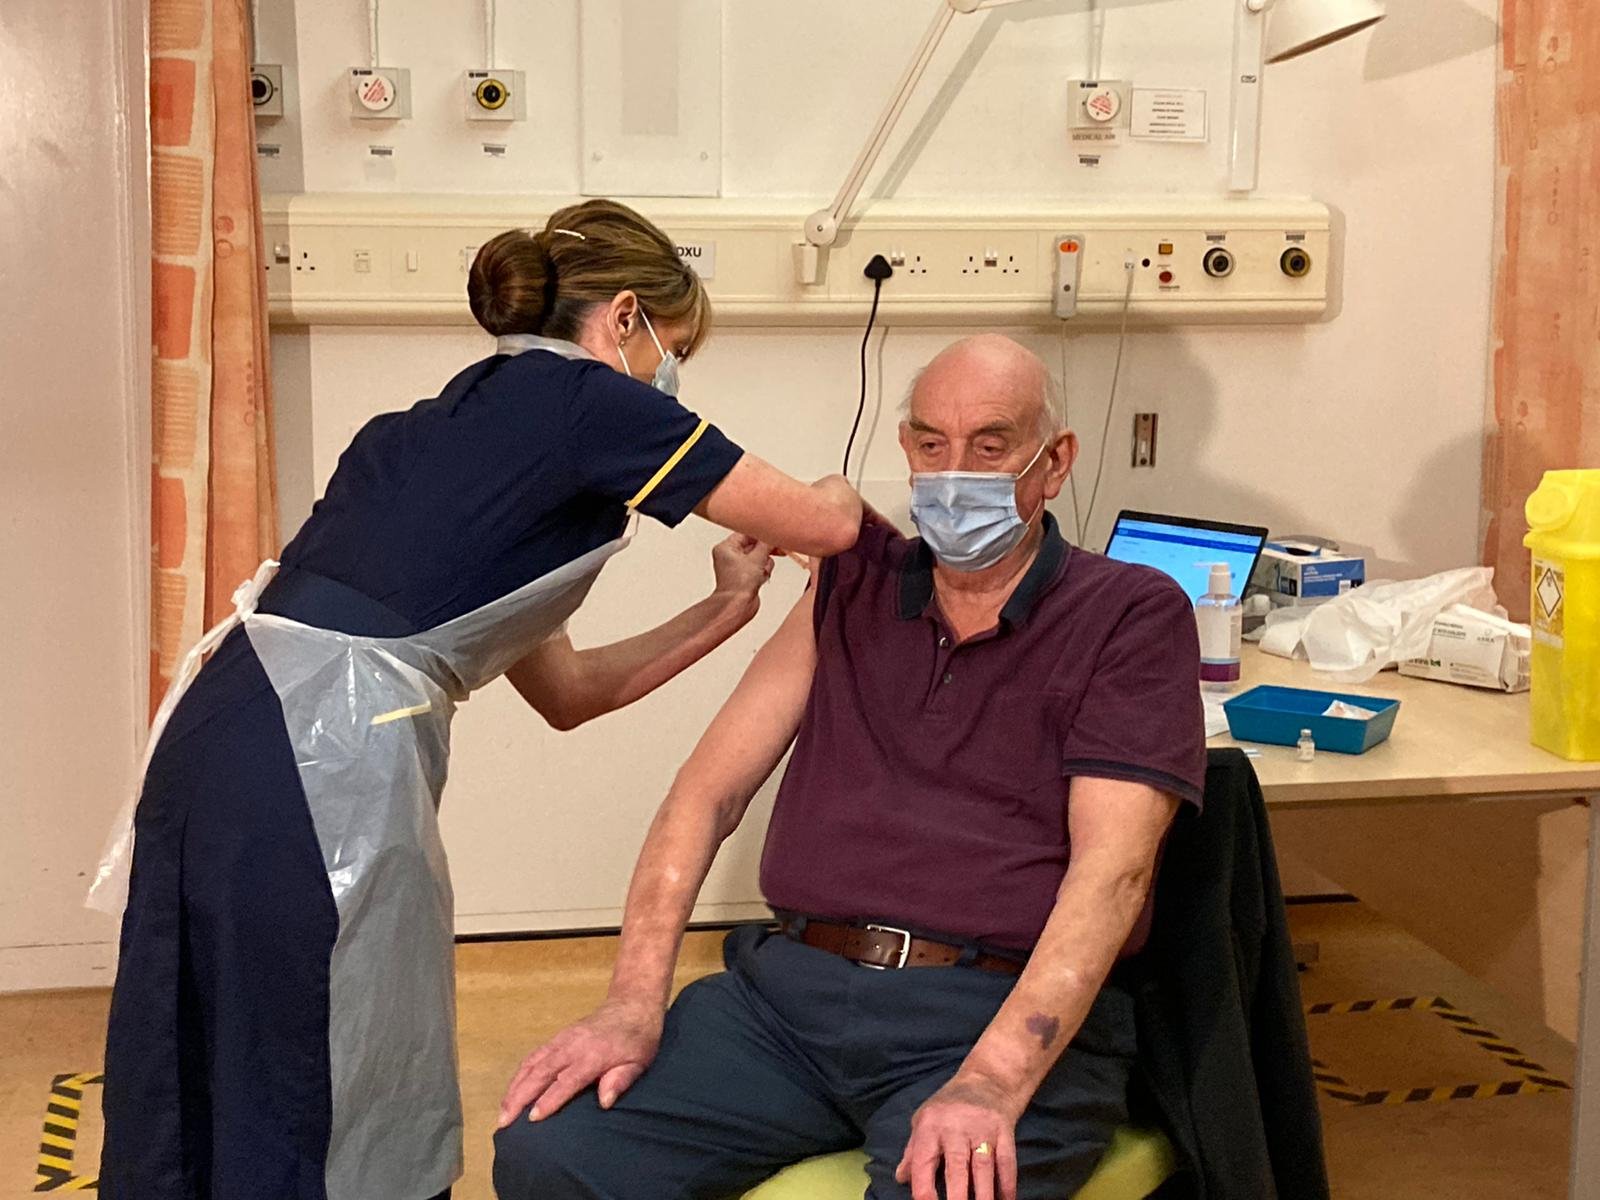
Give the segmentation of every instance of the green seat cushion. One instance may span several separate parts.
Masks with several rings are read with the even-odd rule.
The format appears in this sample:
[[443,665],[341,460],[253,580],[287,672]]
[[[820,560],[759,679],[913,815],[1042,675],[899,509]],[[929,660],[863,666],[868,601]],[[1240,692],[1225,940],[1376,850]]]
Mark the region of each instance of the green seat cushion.
[[[1117,1131],[1107,1152],[1086,1184],[1071,1200],[1144,1200],[1175,1172],[1175,1154],[1167,1138],[1159,1131],[1123,1127]],[[790,1166],[745,1195],[744,1200],[860,1200],[867,1186],[866,1157],[861,1151],[848,1151],[810,1159]]]

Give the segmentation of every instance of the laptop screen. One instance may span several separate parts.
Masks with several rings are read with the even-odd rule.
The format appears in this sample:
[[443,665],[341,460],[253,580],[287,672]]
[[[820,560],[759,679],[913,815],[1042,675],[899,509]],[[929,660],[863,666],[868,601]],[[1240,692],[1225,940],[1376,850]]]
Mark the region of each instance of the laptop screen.
[[1158,568],[1177,580],[1193,601],[1208,592],[1210,567],[1222,561],[1231,567],[1234,595],[1243,595],[1268,532],[1263,528],[1124,511],[1118,518],[1106,551],[1107,558]]

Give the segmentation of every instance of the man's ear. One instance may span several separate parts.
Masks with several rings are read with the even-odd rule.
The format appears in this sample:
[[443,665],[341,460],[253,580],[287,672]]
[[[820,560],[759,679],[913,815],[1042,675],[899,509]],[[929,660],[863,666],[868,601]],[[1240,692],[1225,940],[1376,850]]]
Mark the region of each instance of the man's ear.
[[1044,492],[1047,499],[1054,499],[1059,495],[1076,462],[1079,452],[1077,435],[1070,430],[1065,430],[1055,436],[1049,444],[1048,457]]

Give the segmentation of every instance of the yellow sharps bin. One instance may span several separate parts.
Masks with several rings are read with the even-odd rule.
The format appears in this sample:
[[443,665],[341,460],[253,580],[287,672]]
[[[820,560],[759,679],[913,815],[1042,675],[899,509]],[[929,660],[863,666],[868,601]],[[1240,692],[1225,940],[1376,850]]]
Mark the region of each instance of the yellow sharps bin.
[[1532,659],[1532,743],[1570,760],[1600,760],[1600,469],[1549,471],[1525,505],[1530,531],[1524,543],[1533,553],[1531,620],[1534,637]]

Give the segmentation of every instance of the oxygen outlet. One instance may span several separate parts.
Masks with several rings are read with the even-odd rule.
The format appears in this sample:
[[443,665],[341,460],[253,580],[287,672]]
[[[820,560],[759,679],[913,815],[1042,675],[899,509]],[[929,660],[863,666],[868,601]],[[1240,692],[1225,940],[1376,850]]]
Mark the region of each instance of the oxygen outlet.
[[1280,266],[1283,273],[1288,277],[1297,279],[1303,278],[1309,274],[1312,268],[1312,258],[1308,251],[1298,246],[1286,250],[1280,258]]
[[1205,254],[1203,261],[1203,267],[1206,274],[1214,278],[1225,278],[1232,274],[1236,265],[1234,256],[1230,251],[1222,247],[1214,247]]

